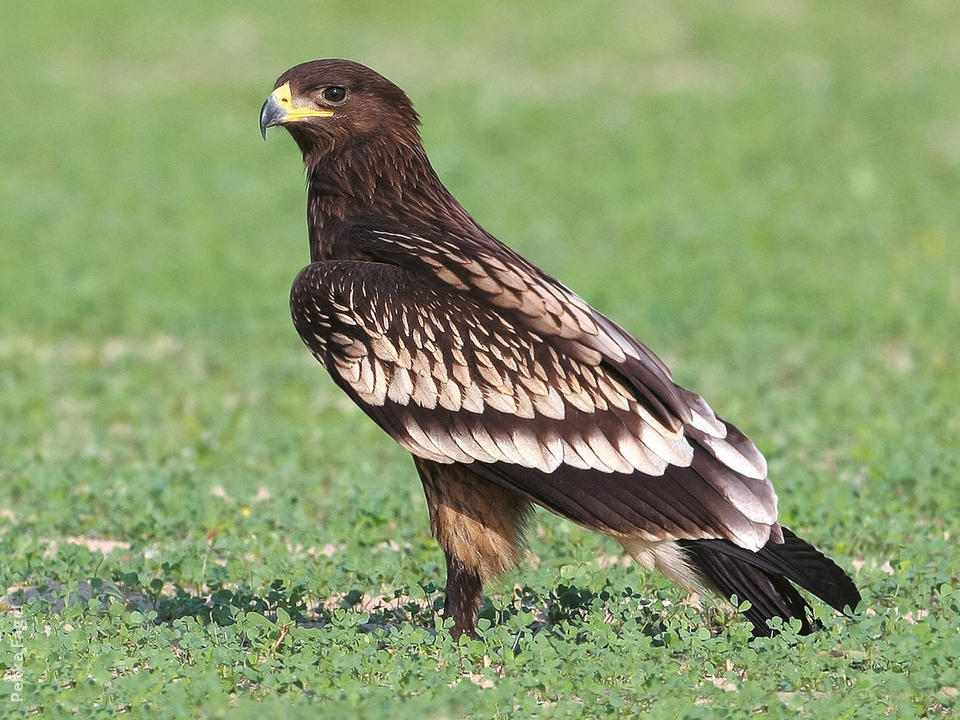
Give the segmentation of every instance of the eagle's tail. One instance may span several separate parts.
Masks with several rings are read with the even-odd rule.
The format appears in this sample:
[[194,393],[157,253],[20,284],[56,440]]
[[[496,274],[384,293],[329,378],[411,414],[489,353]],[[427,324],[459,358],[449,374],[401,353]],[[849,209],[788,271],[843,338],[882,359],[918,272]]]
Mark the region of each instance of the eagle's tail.
[[862,597],[852,579],[834,562],[786,528],[782,528],[784,543],[777,543],[771,540],[756,553],[725,540],[683,540],[677,542],[687,554],[690,562],[705,585],[726,598],[736,595],[740,602],[747,600],[752,606],[744,613],[754,626],[754,636],[770,636],[772,632],[766,621],[778,616],[786,622],[797,617],[801,623],[800,634],[808,634],[819,627],[809,604],[791,583],[796,583],[839,611],[856,608]]

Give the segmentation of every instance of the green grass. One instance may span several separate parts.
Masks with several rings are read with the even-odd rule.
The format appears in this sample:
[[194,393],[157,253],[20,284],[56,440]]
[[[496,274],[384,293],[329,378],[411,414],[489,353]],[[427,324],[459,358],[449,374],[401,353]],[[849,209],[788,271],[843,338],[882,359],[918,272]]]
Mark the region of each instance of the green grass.
[[[960,15],[956,3],[802,3],[755,0],[730,4],[586,3],[474,4],[270,3],[12,3],[5,7],[0,55],[0,517],[0,716],[307,717],[737,717],[756,712],[829,718],[944,717],[957,712],[960,600],[957,514],[960,485]],[[261,143],[256,114],[275,77],[291,64],[322,55],[363,60],[408,89],[424,119],[424,140],[442,178],[482,223],[644,339],[672,365],[676,375],[749,433],[768,455],[785,522],[855,572],[865,603],[854,621],[830,617],[819,635],[750,641],[746,622],[720,606],[689,607],[679,589],[624,562],[608,540],[540,512],[530,534],[530,564],[490,587],[481,642],[454,643],[436,627],[444,572],[411,461],[341,396],[297,340],[286,310],[289,282],[306,261],[303,180],[295,145],[280,132]],[[21,702],[8,701],[22,667]]]

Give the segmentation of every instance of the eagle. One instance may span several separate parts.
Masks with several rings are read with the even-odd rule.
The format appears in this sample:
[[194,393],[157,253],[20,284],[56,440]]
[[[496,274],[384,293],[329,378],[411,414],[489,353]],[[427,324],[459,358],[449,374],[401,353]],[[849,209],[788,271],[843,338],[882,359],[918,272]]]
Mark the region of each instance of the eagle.
[[398,86],[361,64],[338,58],[302,63],[282,73],[260,111],[260,131],[283,125],[299,147],[306,169],[310,263],[296,277],[289,297],[293,322],[303,342],[343,392],[411,455],[425,491],[432,533],[445,553],[447,575],[444,613],[453,636],[475,635],[484,584],[517,565],[522,555],[524,529],[534,504],[614,539],[644,568],[657,570],[689,591],[709,590],[750,603],[745,612],[757,635],[771,635],[770,619],[799,620],[801,634],[820,626],[798,585],[839,611],[856,607],[861,597],[852,579],[830,559],[778,522],[778,502],[764,457],[742,431],[718,415],[701,396],[675,383],[665,363],[622,327],[485,230],[445,188],[424,152],[415,106]]

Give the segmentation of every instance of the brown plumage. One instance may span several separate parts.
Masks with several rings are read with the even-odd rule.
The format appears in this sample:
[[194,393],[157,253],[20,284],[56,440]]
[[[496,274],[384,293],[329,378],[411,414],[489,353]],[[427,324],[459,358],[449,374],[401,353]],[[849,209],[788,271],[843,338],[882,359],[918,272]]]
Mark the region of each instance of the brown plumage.
[[758,634],[768,634],[767,619],[799,617],[804,632],[814,628],[811,608],[790,582],[797,583],[840,610],[861,600],[853,582],[839,567],[777,522],[777,501],[762,454],[737,428],[717,416],[700,396],[675,384],[666,366],[643,344],[572,292],[484,231],[443,186],[426,157],[418,132],[418,117],[405,93],[369,68],[341,59],[300,64],[283,74],[261,111],[261,130],[284,124],[301,149],[308,174],[308,219],[311,262],[296,279],[290,296],[293,319],[301,338],[345,393],[413,456],[427,496],[432,531],[446,554],[448,572],[445,614],[453,619],[453,634],[474,633],[484,583],[519,562],[524,521],[534,503],[615,538],[645,567],[658,569],[688,589],[706,588],[753,603],[747,614]]

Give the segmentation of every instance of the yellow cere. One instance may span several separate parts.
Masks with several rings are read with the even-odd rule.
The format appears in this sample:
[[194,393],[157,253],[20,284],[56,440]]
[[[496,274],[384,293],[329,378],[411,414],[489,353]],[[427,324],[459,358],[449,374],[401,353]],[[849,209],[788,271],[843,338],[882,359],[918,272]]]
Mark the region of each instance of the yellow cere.
[[292,95],[289,83],[286,83],[275,89],[272,94],[277,100],[287,111],[283,118],[284,122],[294,121],[312,117],[330,117],[334,115],[333,110],[320,109],[313,107],[294,107]]

